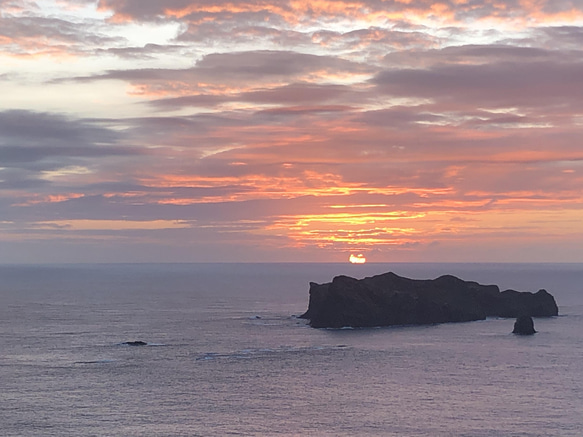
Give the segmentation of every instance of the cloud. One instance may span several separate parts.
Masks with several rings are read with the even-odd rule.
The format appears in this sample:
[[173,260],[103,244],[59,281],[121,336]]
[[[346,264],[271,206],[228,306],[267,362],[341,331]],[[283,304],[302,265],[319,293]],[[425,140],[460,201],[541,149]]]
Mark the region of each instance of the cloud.
[[320,105],[328,103],[345,103],[348,94],[355,94],[349,101],[357,101],[357,92],[347,85],[303,83],[291,83],[286,85],[269,88],[258,88],[251,91],[221,95],[201,94],[151,100],[147,103],[161,109],[174,110],[186,107],[207,107],[211,108],[229,102],[243,102],[264,105],[298,105],[307,104]]
[[32,185],[43,185],[60,174],[65,177],[77,174],[90,173],[100,159],[138,155],[142,153],[140,149],[119,145],[120,137],[119,133],[88,121],[71,119],[61,115],[20,110],[0,111],[0,165],[3,169],[0,175],[0,185],[5,186],[26,188]]
[[[581,150],[583,53],[581,49],[581,7],[577,2],[409,1],[356,0],[320,1],[101,0],[97,11],[95,2],[58,1],[48,13],[45,5],[1,1],[0,43],[5,70],[0,77],[0,216],[3,241],[24,241],[36,248],[49,241],[57,247],[123,250],[140,257],[143,249],[197,247],[222,256],[257,251],[271,260],[318,254],[326,260],[345,250],[376,250],[380,257],[464,248],[467,253],[492,240],[507,248],[531,239],[549,248],[549,234],[564,242],[576,232],[582,204],[583,154]],[[22,96],[11,90],[17,80]],[[66,106],[72,97],[82,104]]]
[[185,49],[185,45],[169,44],[164,45],[158,44],[146,44],[143,46],[129,46],[119,47],[97,48],[92,52],[97,55],[111,55],[130,60],[145,60],[156,59],[157,56],[166,55],[170,53],[174,53],[180,55]]
[[88,20],[75,22],[59,18],[35,16],[0,16],[0,53],[23,56],[44,55],[60,56],[71,55],[86,55],[93,52],[94,47],[114,45],[125,42],[123,38],[104,35],[96,24]]
[[333,18],[340,19],[364,20],[373,17],[393,18],[409,16],[426,17],[437,20],[447,19],[453,21],[475,20],[490,17],[514,19],[518,17],[525,18],[530,15],[534,18],[542,19],[547,16],[560,16],[569,17],[581,10],[580,5],[574,0],[526,2],[515,0],[502,4],[492,0],[481,0],[463,3],[451,0],[438,1],[420,0],[410,2],[377,0],[324,0],[315,3],[301,0],[291,2],[282,0],[251,0],[234,3],[227,0],[172,0],[161,3],[154,0],[100,0],[99,5],[101,9],[113,11],[117,20],[137,19],[142,20],[155,20],[164,17],[177,19],[206,14],[214,16],[222,14],[254,14],[280,17],[290,23],[312,20],[321,20]]
[[[454,102],[456,106],[469,105],[476,107],[533,107],[562,105],[566,103],[577,106],[583,92],[578,83],[583,74],[583,58],[561,57],[559,53],[546,52],[540,49],[487,47],[473,47],[460,50],[444,50],[443,57],[452,55],[452,61],[445,63],[435,63],[425,68],[392,68],[381,72],[371,81],[378,87],[379,91],[394,96],[413,97]],[[470,61],[462,64],[461,59]],[[419,57],[423,58],[423,53],[418,53]]]
[[34,10],[38,9],[37,2],[32,0],[0,0],[0,6],[5,14],[9,14],[21,12],[27,10]]
[[118,134],[113,131],[82,120],[72,120],[62,115],[21,110],[0,111],[0,126],[1,144],[5,146],[15,142],[26,147],[40,143],[76,144],[81,146],[89,144],[102,143],[113,143],[118,138]]
[[186,69],[153,69],[113,70],[103,74],[73,78],[77,82],[88,82],[100,80],[123,80],[129,82],[143,93],[156,95],[173,94],[185,94],[191,92],[212,92],[216,94],[223,92],[247,90],[251,87],[263,87],[267,84],[285,84],[299,80],[316,80],[333,74],[356,75],[370,75],[377,68],[335,57],[307,54],[290,51],[251,51],[249,52],[221,53],[209,54],[198,61],[194,67]]

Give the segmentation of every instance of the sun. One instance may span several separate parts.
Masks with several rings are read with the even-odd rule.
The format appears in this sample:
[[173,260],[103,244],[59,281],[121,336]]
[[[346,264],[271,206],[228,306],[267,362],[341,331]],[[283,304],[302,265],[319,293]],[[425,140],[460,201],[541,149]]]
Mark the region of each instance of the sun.
[[356,254],[351,254],[349,258],[350,263],[355,264],[362,264],[366,263],[366,259],[364,255],[362,254],[354,255]]

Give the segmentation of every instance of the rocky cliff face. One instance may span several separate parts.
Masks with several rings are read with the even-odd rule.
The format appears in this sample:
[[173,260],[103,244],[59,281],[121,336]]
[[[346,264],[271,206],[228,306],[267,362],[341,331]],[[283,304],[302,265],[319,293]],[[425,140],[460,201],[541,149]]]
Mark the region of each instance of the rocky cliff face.
[[433,280],[417,280],[401,277],[392,272],[359,280],[345,276],[335,277],[331,283],[321,284],[311,283],[309,306],[307,312],[300,317],[309,319],[311,327],[322,328],[363,327],[461,322],[484,319],[489,316],[514,317],[525,315],[538,317],[558,315],[558,308],[552,295],[542,289],[536,293],[520,292],[509,290],[501,292],[496,285],[482,285],[475,282],[465,281],[450,275],[443,276]]

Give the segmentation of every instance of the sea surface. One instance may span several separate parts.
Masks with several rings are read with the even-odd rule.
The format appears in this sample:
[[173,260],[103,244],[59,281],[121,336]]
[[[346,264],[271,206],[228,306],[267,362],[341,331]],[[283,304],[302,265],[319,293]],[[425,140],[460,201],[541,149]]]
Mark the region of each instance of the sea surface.
[[[583,436],[583,264],[180,264],[102,265],[0,266],[0,436],[19,436],[476,436]],[[327,282],[340,273],[359,278],[389,271],[419,279],[431,279],[445,274],[522,291],[536,291],[543,287],[554,295],[560,307],[560,317],[534,320],[538,334],[526,338],[511,334],[514,320],[493,318],[469,323],[366,329],[318,330],[295,317],[307,309],[309,282]],[[124,341],[146,341],[148,346],[127,346]]]

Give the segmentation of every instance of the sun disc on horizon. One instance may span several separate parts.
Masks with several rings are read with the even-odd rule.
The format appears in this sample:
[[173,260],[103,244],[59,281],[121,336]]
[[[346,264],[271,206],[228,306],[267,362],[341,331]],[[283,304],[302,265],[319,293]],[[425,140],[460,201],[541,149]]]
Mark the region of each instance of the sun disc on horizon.
[[366,259],[364,255],[362,254],[354,255],[356,254],[351,254],[349,258],[350,263],[355,264],[362,264],[366,263]]

